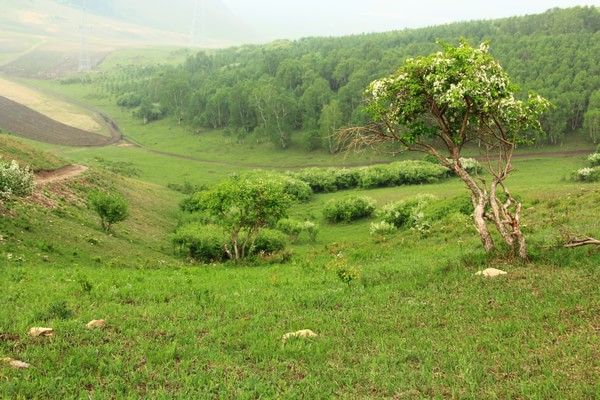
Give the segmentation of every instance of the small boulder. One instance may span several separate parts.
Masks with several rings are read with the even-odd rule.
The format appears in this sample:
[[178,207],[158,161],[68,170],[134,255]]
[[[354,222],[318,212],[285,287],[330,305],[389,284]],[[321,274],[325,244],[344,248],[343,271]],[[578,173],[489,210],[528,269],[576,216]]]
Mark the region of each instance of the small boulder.
[[29,330],[29,336],[34,337],[50,337],[54,335],[54,331],[52,328],[34,327]]
[[508,272],[493,268],[489,268],[482,271],[477,272],[476,275],[485,277],[490,278],[499,277],[497,276],[507,275],[507,273]]
[[86,324],[86,328],[89,329],[101,329],[105,327],[106,327],[106,321],[104,320],[93,320]]
[[317,337],[318,335],[314,332],[312,330],[306,329],[294,332],[287,333],[282,337],[282,341],[286,342],[288,339],[293,338],[306,338]]
[[28,363],[10,358],[2,358],[1,361],[12,368],[17,369],[26,369],[30,367]]

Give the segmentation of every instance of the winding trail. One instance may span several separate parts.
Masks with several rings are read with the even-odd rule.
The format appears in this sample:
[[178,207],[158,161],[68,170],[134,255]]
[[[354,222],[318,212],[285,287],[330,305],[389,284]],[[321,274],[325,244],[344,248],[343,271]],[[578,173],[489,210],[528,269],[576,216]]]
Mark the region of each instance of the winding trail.
[[36,185],[42,186],[48,184],[52,183],[59,182],[71,179],[83,174],[88,170],[88,166],[78,165],[69,165],[55,170],[45,171],[40,171],[36,173],[34,178]]

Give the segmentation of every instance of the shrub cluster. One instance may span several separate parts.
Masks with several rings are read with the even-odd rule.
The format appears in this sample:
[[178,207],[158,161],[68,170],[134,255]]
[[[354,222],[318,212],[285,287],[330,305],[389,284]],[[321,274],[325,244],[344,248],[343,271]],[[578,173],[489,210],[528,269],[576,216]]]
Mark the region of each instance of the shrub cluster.
[[592,167],[600,166],[600,152],[599,152],[591,154],[588,158],[588,161]]
[[297,220],[287,218],[280,220],[277,224],[277,229],[282,232],[286,234],[292,241],[296,241],[303,232],[307,234],[309,241],[314,243],[316,241],[319,230],[318,225],[310,221],[301,222]]
[[593,167],[588,167],[580,169],[576,171],[573,177],[575,181],[586,182],[596,182],[600,181],[600,166]]
[[420,195],[412,198],[388,204],[381,209],[378,213],[378,217],[384,222],[398,228],[413,227],[424,221],[425,215],[423,211],[424,207],[435,199],[435,197],[431,195]]
[[328,202],[325,207],[323,212],[326,220],[331,223],[348,222],[372,216],[376,208],[376,202],[372,198],[364,196],[351,196],[343,199],[335,199]]
[[374,236],[384,237],[393,234],[397,232],[397,227],[394,225],[384,221],[378,222],[373,222],[370,227],[370,234]]
[[227,240],[221,228],[213,225],[188,224],[179,228],[172,237],[172,241],[178,252],[192,259],[206,263],[223,261],[227,256],[225,249],[225,245]]
[[287,236],[283,233],[277,230],[269,229],[262,229],[256,238],[253,247],[252,245],[251,253],[255,255],[262,254],[273,254],[282,251],[286,248],[287,242],[288,241]]
[[33,172],[27,167],[21,168],[17,162],[13,160],[11,163],[7,163],[0,161],[0,201],[9,201],[16,197],[24,197],[29,195],[33,192],[34,184]]
[[423,161],[410,160],[391,163],[386,165],[380,165],[358,168],[310,168],[287,173],[291,176],[305,182],[317,193],[323,193],[356,188],[390,187],[394,186],[429,183],[435,182],[448,176],[448,169],[442,166]]

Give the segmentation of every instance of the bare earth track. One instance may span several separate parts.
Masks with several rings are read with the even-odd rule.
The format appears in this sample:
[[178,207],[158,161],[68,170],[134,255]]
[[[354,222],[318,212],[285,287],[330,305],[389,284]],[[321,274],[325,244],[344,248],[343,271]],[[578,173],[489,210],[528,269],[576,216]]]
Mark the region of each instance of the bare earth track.
[[35,177],[35,181],[36,185],[42,185],[68,180],[76,177],[84,173],[88,170],[88,167],[81,165],[70,165],[55,170],[49,171],[40,171],[36,173]]
[[[121,140],[121,135],[118,129],[111,129],[111,137],[107,137],[91,132],[69,126],[52,119],[32,109],[1,96],[0,97],[0,129],[10,132],[28,139],[39,141],[51,144],[83,147],[104,146],[116,143]],[[113,124],[107,124],[112,128]]]

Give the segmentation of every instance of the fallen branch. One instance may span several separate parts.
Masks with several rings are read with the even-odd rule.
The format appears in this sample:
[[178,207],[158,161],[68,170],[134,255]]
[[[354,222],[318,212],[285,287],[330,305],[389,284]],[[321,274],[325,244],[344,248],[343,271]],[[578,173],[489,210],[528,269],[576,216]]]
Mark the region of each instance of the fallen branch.
[[572,237],[571,237],[564,246],[564,247],[569,248],[574,248],[589,245],[595,245],[600,246],[600,240],[589,237],[582,238]]

